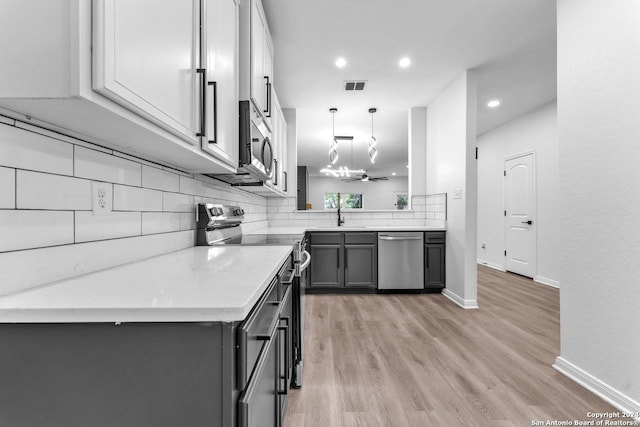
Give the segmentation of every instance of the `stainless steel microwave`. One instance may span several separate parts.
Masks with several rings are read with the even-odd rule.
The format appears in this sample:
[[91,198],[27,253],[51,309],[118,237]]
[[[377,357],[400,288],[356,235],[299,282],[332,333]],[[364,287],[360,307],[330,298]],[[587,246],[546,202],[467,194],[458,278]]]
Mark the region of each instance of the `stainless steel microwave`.
[[239,101],[239,166],[236,174],[217,174],[211,176],[222,181],[235,185],[255,185],[270,181],[273,175],[274,155],[271,140],[271,131],[260,114],[249,101]]

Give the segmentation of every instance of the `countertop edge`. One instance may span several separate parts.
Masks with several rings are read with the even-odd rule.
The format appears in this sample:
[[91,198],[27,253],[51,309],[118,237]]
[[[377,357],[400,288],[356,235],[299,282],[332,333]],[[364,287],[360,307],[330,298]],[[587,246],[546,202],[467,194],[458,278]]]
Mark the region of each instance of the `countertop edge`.
[[[262,283],[257,284],[252,292],[248,292],[243,305],[220,307],[203,305],[199,306],[163,307],[45,307],[47,305],[27,307],[6,307],[0,308],[0,324],[75,323],[169,323],[192,322],[237,322],[242,321],[246,318],[272,281],[283,264],[291,254],[292,248],[287,245],[272,245],[265,246],[265,250],[281,247],[289,249],[272,266],[269,273]],[[96,280],[100,280],[100,275],[121,268],[135,268],[136,264],[143,265],[148,259],[110,268],[81,276],[86,280],[95,274]],[[69,281],[78,280],[79,276],[45,285],[41,288],[52,289]],[[151,258],[150,259],[170,256],[194,248],[187,248],[181,250]],[[33,288],[23,292],[36,292],[40,288]],[[5,296],[11,298],[22,293],[22,292]]]

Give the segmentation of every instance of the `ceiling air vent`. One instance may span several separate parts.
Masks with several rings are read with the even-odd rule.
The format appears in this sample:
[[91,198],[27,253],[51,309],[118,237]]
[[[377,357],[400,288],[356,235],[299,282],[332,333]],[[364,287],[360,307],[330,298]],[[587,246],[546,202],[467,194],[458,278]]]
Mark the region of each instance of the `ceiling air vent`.
[[363,91],[365,86],[366,81],[345,81],[344,83],[345,91]]

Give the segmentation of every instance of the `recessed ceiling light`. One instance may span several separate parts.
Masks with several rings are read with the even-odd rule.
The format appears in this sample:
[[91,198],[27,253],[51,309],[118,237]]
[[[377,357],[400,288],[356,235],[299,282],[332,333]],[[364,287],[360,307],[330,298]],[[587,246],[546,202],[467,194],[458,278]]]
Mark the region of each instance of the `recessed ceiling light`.
[[326,176],[329,176],[329,173],[325,173]]
[[333,166],[330,164],[325,167],[330,168]]
[[492,100],[490,100],[487,104],[488,107],[491,108],[495,108],[499,106],[500,105],[500,101],[496,99]]
[[340,68],[342,68],[345,66],[346,66],[347,61],[342,57],[340,57],[335,61],[335,65]]
[[403,57],[399,62],[399,66],[404,68],[408,67],[411,63],[411,62],[410,58],[406,57]]
[[392,172],[392,176],[396,176],[396,172]]

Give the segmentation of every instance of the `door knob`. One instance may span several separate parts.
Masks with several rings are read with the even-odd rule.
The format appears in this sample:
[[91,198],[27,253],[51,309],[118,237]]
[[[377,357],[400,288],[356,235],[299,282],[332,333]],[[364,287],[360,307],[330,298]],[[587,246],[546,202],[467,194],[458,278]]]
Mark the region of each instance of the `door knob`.
[[532,225],[532,220],[527,220],[529,221],[522,221],[521,223],[525,224]]

